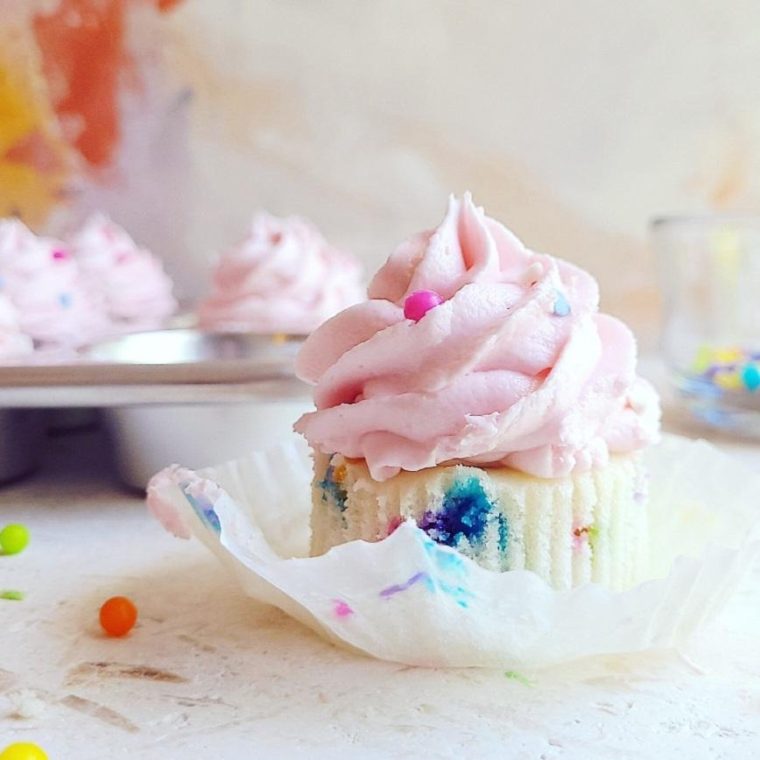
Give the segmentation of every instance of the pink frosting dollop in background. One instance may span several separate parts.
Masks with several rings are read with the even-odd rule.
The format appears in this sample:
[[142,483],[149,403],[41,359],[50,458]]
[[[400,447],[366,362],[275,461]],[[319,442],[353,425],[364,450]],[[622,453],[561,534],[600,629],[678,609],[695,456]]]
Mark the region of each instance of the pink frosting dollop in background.
[[148,250],[137,245],[127,232],[105,215],[97,213],[89,217],[71,239],[71,248],[87,288],[94,298],[99,300],[108,321],[107,332],[111,334],[164,327],[178,306],[172,293],[173,283],[164,270],[161,261]]
[[34,340],[35,349],[46,351],[69,351],[82,346],[103,334],[105,321],[102,311],[89,293],[79,268],[65,243],[55,239],[36,236],[19,220],[5,220],[0,223],[0,291],[8,297],[17,311],[21,331]]
[[0,293],[0,361],[9,361],[23,359],[29,356],[33,350],[33,341],[21,331],[18,312],[7,295]]
[[352,256],[329,245],[316,228],[305,220],[296,217],[280,218],[261,212],[254,216],[247,238],[221,256],[214,272],[212,293],[199,304],[198,319],[201,328],[242,332],[308,334],[328,318],[366,297],[361,282],[361,268]]
[[[297,359],[297,375],[315,385],[316,411],[303,415],[295,426],[317,450],[365,460],[374,479],[383,481],[403,470],[412,471],[452,462],[512,468],[547,479],[606,465],[610,454],[636,451],[657,439],[660,413],[658,397],[651,385],[636,375],[636,345],[632,333],[620,320],[598,312],[598,286],[588,273],[560,259],[528,250],[517,237],[474,205],[468,193],[462,200],[451,197],[445,219],[436,230],[420,233],[398,247],[370,284],[369,299],[334,316],[308,338]],[[403,317],[406,296],[421,290],[433,290],[445,300],[416,321]]]

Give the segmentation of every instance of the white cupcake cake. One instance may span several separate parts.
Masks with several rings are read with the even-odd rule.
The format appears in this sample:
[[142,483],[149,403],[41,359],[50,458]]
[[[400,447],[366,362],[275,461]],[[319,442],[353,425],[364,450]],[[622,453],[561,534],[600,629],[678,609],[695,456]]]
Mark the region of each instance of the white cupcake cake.
[[531,570],[560,590],[592,580],[617,589],[636,583],[647,567],[648,541],[645,477],[638,453],[658,436],[659,406],[655,391],[635,374],[636,350],[633,335],[620,321],[598,312],[598,288],[592,277],[569,263],[531,251],[466,197],[451,200],[446,218],[436,230],[419,234],[400,246],[371,282],[368,300],[346,310],[324,324],[305,342],[296,367],[301,378],[314,384],[316,411],[304,415],[296,425],[315,451],[311,553],[320,555],[335,545],[358,538],[373,542],[385,538],[404,520],[411,519],[435,541],[454,547],[492,571]]

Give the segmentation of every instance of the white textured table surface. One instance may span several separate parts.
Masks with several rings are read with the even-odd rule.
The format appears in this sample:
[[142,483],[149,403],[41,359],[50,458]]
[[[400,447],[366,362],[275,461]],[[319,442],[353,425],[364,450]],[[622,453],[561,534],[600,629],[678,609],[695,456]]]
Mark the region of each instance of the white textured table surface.
[[[670,652],[591,661],[549,671],[525,673],[528,683],[495,671],[418,669],[366,659],[334,648],[276,610],[245,599],[215,560],[197,545],[172,539],[148,516],[140,499],[122,494],[109,479],[103,449],[92,436],[79,433],[53,439],[44,469],[31,480],[0,490],[0,522],[21,521],[30,527],[34,539],[23,555],[0,558],[0,587],[26,591],[24,602],[0,601],[0,747],[10,741],[35,741],[47,749],[51,760],[92,760],[105,758],[470,757],[569,759],[618,758],[750,758],[760,756],[760,571],[751,577],[716,624],[691,645],[687,659]],[[116,594],[128,595],[140,606],[140,626],[125,640],[108,640],[99,633],[96,614],[103,599]],[[760,448],[737,447],[738,454],[757,465]]]

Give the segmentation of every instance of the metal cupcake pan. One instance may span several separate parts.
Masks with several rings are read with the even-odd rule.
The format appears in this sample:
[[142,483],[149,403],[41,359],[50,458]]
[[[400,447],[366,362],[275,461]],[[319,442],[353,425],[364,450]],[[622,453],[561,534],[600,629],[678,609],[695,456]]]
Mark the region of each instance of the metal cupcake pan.
[[[303,337],[204,332],[192,329],[174,329],[131,334],[99,343],[68,364],[0,366],[0,415],[7,415],[6,428],[0,427],[0,437],[6,434],[8,441],[26,439],[25,424],[16,413],[26,410],[93,407],[99,409],[113,439],[117,470],[124,483],[143,488],[151,474],[178,460],[193,467],[220,462],[293,435],[291,428],[296,418],[311,407],[309,389],[294,376],[293,364]],[[33,456],[34,442],[30,440],[28,453]]]
[[[191,387],[199,391],[199,397],[207,398],[224,385],[241,385],[286,380],[293,377],[293,361],[302,341],[300,337],[207,332],[191,329],[174,329],[129,334],[100,343],[80,353],[67,363],[42,361],[21,365],[17,364],[0,366],[0,408],[25,406],[58,407],[90,405],[104,406],[165,400],[166,393],[149,390],[160,386]],[[122,388],[116,395],[102,392],[107,388]]]

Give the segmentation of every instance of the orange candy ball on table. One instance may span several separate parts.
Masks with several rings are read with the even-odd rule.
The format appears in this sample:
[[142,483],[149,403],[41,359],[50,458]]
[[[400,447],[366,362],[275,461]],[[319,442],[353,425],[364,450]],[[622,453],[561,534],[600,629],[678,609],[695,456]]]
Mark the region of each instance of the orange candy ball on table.
[[101,626],[107,635],[114,637],[121,637],[126,635],[134,626],[136,622],[138,614],[137,609],[131,600],[125,597],[117,596],[109,599],[101,606],[99,616]]

